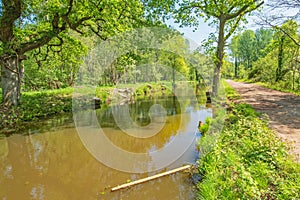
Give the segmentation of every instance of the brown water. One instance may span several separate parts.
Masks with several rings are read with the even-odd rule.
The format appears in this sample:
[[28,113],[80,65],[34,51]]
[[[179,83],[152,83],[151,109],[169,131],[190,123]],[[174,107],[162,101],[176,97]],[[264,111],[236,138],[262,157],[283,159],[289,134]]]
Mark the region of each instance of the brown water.
[[[85,132],[80,134],[71,121],[57,118],[27,127],[19,134],[15,134],[8,137],[0,137],[0,199],[18,200],[29,199],[71,200],[78,199],[135,200],[161,200],[174,199],[185,200],[194,199],[193,185],[189,173],[178,173],[155,180],[126,189],[114,192],[110,192],[111,187],[181,166],[185,163],[194,162],[197,156],[194,142],[178,159],[156,171],[150,170],[144,173],[129,173],[114,169],[121,166],[106,166],[111,163],[103,164],[96,155],[90,154],[94,151],[85,145],[81,134],[86,134],[95,141],[94,132],[97,128],[88,125],[89,119],[85,116],[92,116],[93,111],[85,111],[80,113],[86,120],[81,128],[85,128]],[[203,120],[211,114],[211,110],[187,104],[185,108],[186,112],[170,112],[175,107],[167,106],[170,100],[163,100],[168,114],[163,120],[159,117],[151,118],[152,122],[156,120],[157,123],[150,123],[148,118],[138,117],[132,121],[141,124],[149,129],[154,129],[161,125],[162,121],[164,125],[157,134],[146,138],[134,137],[125,133],[129,130],[134,129],[138,132],[139,127],[130,127],[126,130],[118,128],[111,114],[111,108],[103,108],[95,113],[104,135],[115,145],[127,152],[141,153],[147,156],[158,152],[162,149],[172,146],[172,142],[178,138],[182,141],[190,137],[194,137],[195,133],[190,133],[192,127],[196,120]],[[138,161],[129,166],[126,157],[117,159],[120,164],[127,165],[127,169],[131,166],[136,170],[141,169],[137,163],[143,162],[156,169],[161,166],[159,162],[163,163],[167,158],[153,156],[151,161]],[[150,101],[143,101],[132,105],[136,110],[130,109],[132,116],[142,116],[141,110],[146,110],[154,103]],[[107,154],[106,158],[114,158],[115,154]],[[102,150],[106,151],[105,146],[101,146]],[[113,109],[123,109],[118,106]],[[180,148],[180,143],[174,143]]]

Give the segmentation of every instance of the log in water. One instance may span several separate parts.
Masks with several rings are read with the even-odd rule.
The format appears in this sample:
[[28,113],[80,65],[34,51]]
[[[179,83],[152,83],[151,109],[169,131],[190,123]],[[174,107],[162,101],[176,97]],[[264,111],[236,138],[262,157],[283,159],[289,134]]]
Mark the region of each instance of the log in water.
[[180,167],[169,171],[158,174],[148,177],[141,179],[128,183],[117,186],[112,188],[111,191],[113,192],[122,189],[132,186],[152,180],[168,175],[181,171],[191,168],[192,165],[187,165]]

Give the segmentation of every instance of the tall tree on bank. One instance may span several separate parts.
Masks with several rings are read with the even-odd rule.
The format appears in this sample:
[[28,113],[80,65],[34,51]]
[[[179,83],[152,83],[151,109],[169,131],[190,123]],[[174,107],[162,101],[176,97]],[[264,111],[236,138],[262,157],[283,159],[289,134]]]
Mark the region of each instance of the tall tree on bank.
[[26,58],[26,53],[35,49],[45,46],[51,51],[58,51],[64,42],[64,40],[61,34],[65,34],[71,29],[81,34],[88,34],[93,33],[103,39],[119,31],[123,31],[131,27],[138,20],[142,18],[143,14],[142,4],[138,0],[126,1],[112,0],[108,1],[88,0],[77,1],[73,0],[52,0],[44,1],[22,0],[2,0],[0,3],[0,56],[2,88],[2,102],[3,106],[10,107],[14,105],[18,105],[20,98],[21,76],[22,71],[20,63]]
[[168,19],[173,15],[177,22],[181,23],[182,26],[199,26],[199,22],[200,18],[204,18],[206,20],[211,20],[213,24],[217,25],[218,32],[217,47],[215,54],[215,70],[213,80],[213,95],[217,95],[220,79],[220,74],[223,63],[224,56],[224,52],[225,44],[228,39],[234,32],[245,15],[253,11],[259,7],[264,3],[262,0],[191,0],[162,1],[156,0],[145,0],[146,5],[153,8],[149,13],[153,16],[160,14],[165,14],[163,18]]

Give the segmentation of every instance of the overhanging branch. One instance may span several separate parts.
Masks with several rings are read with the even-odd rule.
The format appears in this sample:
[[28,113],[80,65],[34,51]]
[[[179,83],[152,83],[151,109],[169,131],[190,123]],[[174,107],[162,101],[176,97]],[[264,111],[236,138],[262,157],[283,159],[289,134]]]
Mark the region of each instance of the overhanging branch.
[[[240,15],[245,15],[245,14],[250,12],[258,8],[264,4],[264,1],[261,2],[254,7],[249,9],[247,9],[251,6],[249,4],[245,5],[240,9],[234,13],[230,14],[230,13],[226,15],[226,20],[229,20],[235,18]],[[253,2],[255,3],[258,1],[256,0]],[[232,10],[231,8],[230,12]]]
[[275,25],[270,22],[266,19],[262,19],[265,23],[271,27],[280,31],[293,41],[294,44],[298,46],[300,46],[300,42],[298,41],[293,37],[285,30],[279,26],[277,25]]

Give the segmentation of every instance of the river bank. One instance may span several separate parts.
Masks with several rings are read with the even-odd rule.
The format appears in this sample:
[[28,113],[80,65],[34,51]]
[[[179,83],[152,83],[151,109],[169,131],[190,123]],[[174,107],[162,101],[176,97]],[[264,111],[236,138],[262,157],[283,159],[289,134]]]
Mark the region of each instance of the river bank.
[[[0,130],[6,129],[17,128],[23,124],[21,123],[33,122],[54,116],[72,112],[73,96],[77,89],[69,87],[70,88],[65,88],[53,90],[47,90],[28,92],[22,92],[21,101],[20,105],[14,108],[8,113],[5,107],[0,107]],[[123,96],[126,104],[128,100],[134,100],[140,98],[149,98],[172,95],[172,82],[160,82],[154,83],[149,83],[118,85],[119,90],[125,89],[128,90],[134,89],[134,92],[121,96],[124,94],[119,94],[123,99]],[[87,92],[94,95],[89,99],[92,100],[95,98],[101,101],[101,105],[109,105],[116,94],[114,92],[115,86],[103,86],[89,89],[92,90]],[[208,89],[203,86],[203,88],[196,90],[199,103],[203,104],[206,100],[205,92]],[[189,82],[194,89],[197,83],[194,82]],[[181,82],[176,82],[176,87],[181,88]],[[0,88],[0,104],[1,106],[1,90]],[[129,98],[132,94],[133,99]],[[94,102],[86,102],[91,104]]]
[[[273,131],[269,129],[267,117],[259,115],[249,104],[228,102],[228,111],[225,126],[221,132],[213,135],[205,135],[200,142],[201,152],[201,158],[198,162],[199,166],[199,172],[203,178],[197,185],[198,190],[197,195],[197,199],[295,199],[300,199],[300,165],[295,162],[289,152],[289,145],[280,140]],[[225,82],[227,95],[228,99],[236,99],[241,97]]]
[[[19,106],[14,108],[8,113],[6,107],[0,107],[0,129],[5,129],[16,128],[16,126],[22,126],[22,123],[27,122],[31,122],[36,121],[47,118],[52,116],[59,115],[72,112],[72,100],[74,89],[70,87],[68,88],[59,89],[53,90],[47,90],[28,92],[23,92],[21,98],[21,102]],[[95,97],[99,99],[104,104],[110,98],[111,92],[115,87],[109,86],[105,86],[103,87],[98,87],[93,90]],[[157,85],[151,84],[144,84],[139,89],[135,91],[135,96],[145,96],[150,95],[150,89],[159,87]],[[0,93],[0,105],[2,99]],[[166,93],[169,94],[169,90],[166,90]]]

